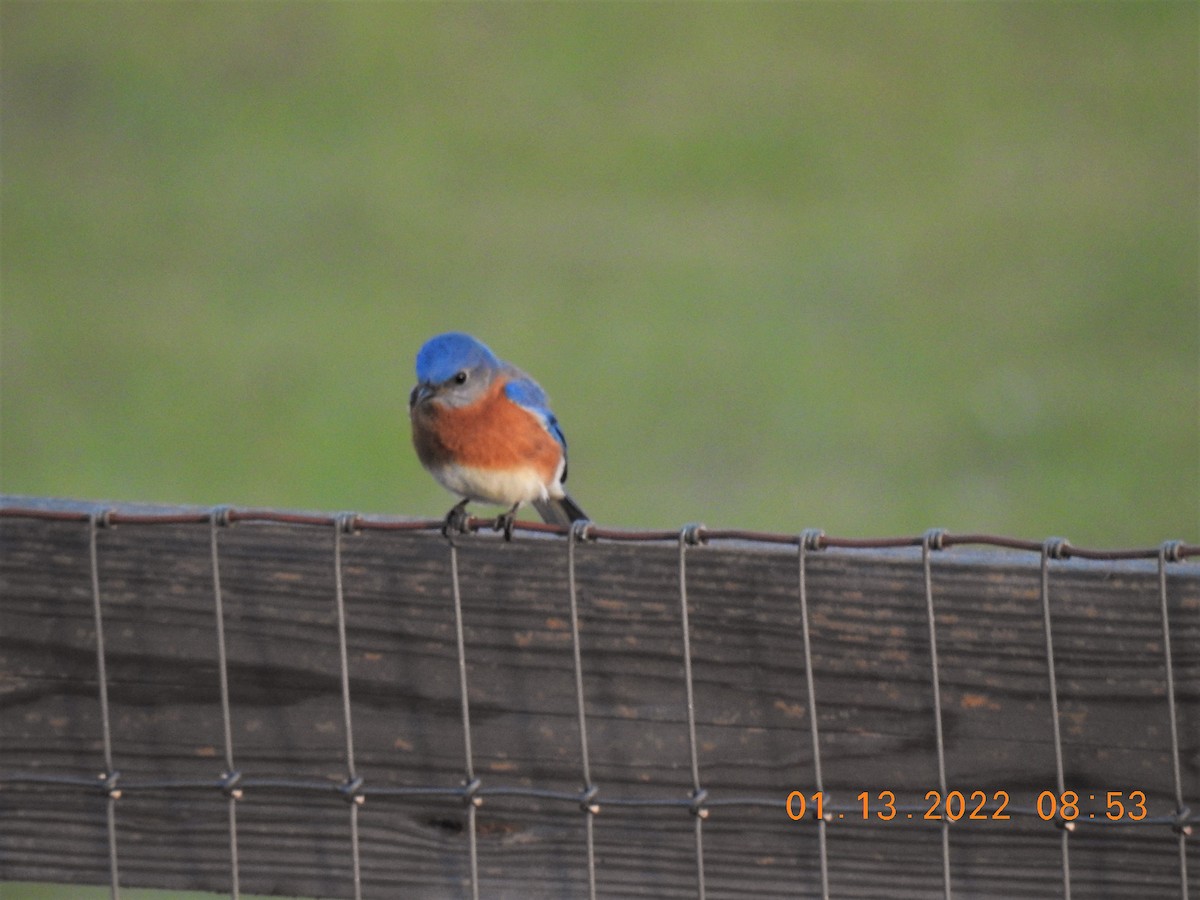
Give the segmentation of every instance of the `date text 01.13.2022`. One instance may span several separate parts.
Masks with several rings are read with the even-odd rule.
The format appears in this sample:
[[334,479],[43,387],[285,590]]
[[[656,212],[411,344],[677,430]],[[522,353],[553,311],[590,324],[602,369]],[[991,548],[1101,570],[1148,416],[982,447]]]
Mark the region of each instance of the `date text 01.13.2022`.
[[[939,790],[930,790],[924,795],[928,805],[923,814],[897,810],[895,792],[884,790],[873,794],[865,790],[856,796],[860,806],[850,813],[844,811],[836,814],[837,819],[854,818],[883,821],[920,819],[938,821],[1001,821],[1013,818],[1007,811],[1010,799],[1008,791],[996,790],[989,794],[981,789],[966,793],[955,789],[943,795]],[[1146,796],[1142,790],[1104,792],[1100,795],[1089,793],[1086,798],[1094,804],[1102,797],[1103,809],[1081,808],[1082,797],[1078,792],[1070,790],[1059,792],[1044,790],[1037,796],[1036,813],[1043,821],[1057,820],[1067,822],[1083,819],[1137,822],[1147,817]],[[787,814],[794,822],[809,816],[829,820],[832,816],[825,813],[826,796],[822,791],[806,795],[799,791],[792,791],[787,798]]]

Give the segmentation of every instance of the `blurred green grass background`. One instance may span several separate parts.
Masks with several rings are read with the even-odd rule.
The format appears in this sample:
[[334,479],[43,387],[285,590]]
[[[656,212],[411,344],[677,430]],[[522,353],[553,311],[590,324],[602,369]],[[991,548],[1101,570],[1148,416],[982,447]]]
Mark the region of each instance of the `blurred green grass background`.
[[434,332],[465,328],[535,375],[549,391],[571,442],[572,493],[599,522],[640,527],[708,525],[861,535],[915,533],[935,525],[1114,546],[1196,536],[1200,504],[1200,314],[1198,310],[1198,7],[1193,3],[766,4],[44,3],[3,0],[0,226],[0,486],[7,492],[122,500],[283,506],[441,516],[453,500],[420,470],[409,445],[406,405],[416,348]]
[[[1200,496],[1198,7],[1192,2],[787,4],[0,3],[0,485],[6,492],[105,499],[343,509],[439,517],[453,501],[421,471],[409,447],[405,407],[416,349],[432,333],[466,328],[533,373],[549,391],[572,443],[571,490],[597,521],[644,528],[707,524],[856,535],[911,534],[935,525],[1113,546],[1197,537]],[[3,898],[96,897],[95,891],[5,886]]]

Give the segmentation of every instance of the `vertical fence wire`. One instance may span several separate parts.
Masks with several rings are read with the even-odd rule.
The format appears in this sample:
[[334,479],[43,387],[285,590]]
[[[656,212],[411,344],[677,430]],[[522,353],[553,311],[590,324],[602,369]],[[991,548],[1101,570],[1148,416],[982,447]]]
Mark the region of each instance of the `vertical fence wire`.
[[700,784],[698,752],[695,717],[694,689],[688,608],[686,563],[688,547],[699,543],[702,525],[693,524],[684,527],[680,533],[678,543],[678,578],[683,646],[683,653],[690,759],[693,788],[691,811],[693,815],[697,882],[697,897],[702,900],[706,897],[703,845],[703,821],[709,813],[703,805],[706,795]]
[[[944,799],[947,795],[947,786],[944,737],[936,622],[932,580],[931,549],[942,549],[944,532],[936,529],[926,533],[922,540],[922,565],[930,648],[931,678],[938,774],[940,794]],[[942,858],[943,892],[945,900],[952,898],[949,832],[950,822],[948,817],[943,817],[940,825]]]
[[[823,532],[812,528],[802,533],[799,540],[798,569],[798,590],[801,615],[805,671],[814,773],[814,785],[817,793],[824,797],[824,793],[815,688],[807,588],[807,555],[809,551],[819,549]],[[827,822],[824,815],[818,815],[817,822],[818,852],[822,900],[830,900],[827,840]]]
[[218,532],[220,527],[228,523],[228,509],[215,509],[210,516],[210,550],[217,643],[219,684],[223,732],[223,744],[225,768],[222,778],[227,799],[230,863],[230,895],[235,900],[240,897],[240,872],[236,806],[242,792],[236,786],[238,778],[234,763],[232,733],[232,720],[229,691],[227,652],[222,588],[220,572]]
[[581,797],[581,808],[584,814],[587,861],[588,893],[589,900],[596,900],[595,848],[594,839],[594,818],[600,809],[595,800],[597,792],[591,778],[583,680],[578,608],[576,568],[576,547],[590,523],[585,520],[574,522],[568,536],[568,588],[572,637],[573,658],[581,758],[581,772],[583,784],[583,793]]
[[89,517],[89,554],[91,586],[93,605],[99,700],[101,719],[103,753],[105,769],[100,778],[106,793],[106,813],[111,897],[116,900],[120,897],[115,808],[115,802],[121,796],[117,785],[119,774],[114,770],[111,735],[111,723],[108,696],[108,684],[99,573],[97,530],[107,520],[104,513],[93,512]]
[[[1043,624],[1051,710],[1057,791],[1060,798],[1065,790],[1064,768],[1055,661],[1052,632],[1049,584],[1050,559],[1061,559],[1068,544],[1062,538],[1049,538],[1042,544],[1040,571],[1040,594],[1043,616]],[[1066,823],[1060,823],[1061,832],[1061,869],[1064,900],[1071,900],[1071,881],[1069,851],[1069,829]]]
[[351,515],[344,514],[336,517],[334,524],[334,553],[335,601],[340,662],[341,690],[346,751],[347,779],[342,791],[350,804],[350,820],[351,856],[354,896],[355,900],[362,900],[361,867],[358,826],[358,810],[365,798],[360,792],[363,783],[356,771],[354,751],[354,735],[352,721],[342,562],[342,535],[353,530],[355,518]]
[[1189,893],[1187,851],[1187,831],[1182,822],[1187,813],[1183,796],[1178,723],[1167,586],[1167,560],[1176,560],[1179,548],[1178,542],[1167,542],[1160,547],[1157,563],[1158,586],[1160,605],[1168,708],[1175,810],[1175,814],[1179,821],[1175,828],[1177,833],[1181,889],[1180,894],[1181,900],[1188,900]]
[[465,773],[464,796],[466,803],[470,884],[472,900],[479,900],[479,884],[476,817],[480,798],[477,793],[480,785],[474,771],[463,618],[457,547],[452,536],[449,540],[451,582],[454,608],[464,747],[464,767]]

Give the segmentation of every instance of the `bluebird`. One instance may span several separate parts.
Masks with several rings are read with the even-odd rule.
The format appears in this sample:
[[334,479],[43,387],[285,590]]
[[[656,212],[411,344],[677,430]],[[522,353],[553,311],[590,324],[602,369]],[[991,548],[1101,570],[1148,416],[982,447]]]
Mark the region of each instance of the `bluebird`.
[[453,332],[434,336],[422,346],[416,358],[417,383],[410,394],[409,406],[413,441],[420,463],[446,488],[463,499],[447,513],[443,532],[464,528],[467,504],[472,501],[508,506],[508,511],[496,519],[496,526],[510,540],[516,513],[521,504],[531,503],[546,523],[565,525],[588,517],[562,488],[567,476],[567,443],[543,389],[528,374],[497,357],[487,346],[468,334]]

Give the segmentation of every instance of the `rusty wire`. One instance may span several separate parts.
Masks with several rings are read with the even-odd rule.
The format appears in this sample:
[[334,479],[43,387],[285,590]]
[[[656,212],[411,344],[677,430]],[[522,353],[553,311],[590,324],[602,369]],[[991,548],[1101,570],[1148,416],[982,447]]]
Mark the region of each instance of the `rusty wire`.
[[[218,507],[225,523],[252,522],[333,527],[343,520],[345,528],[354,531],[442,532],[444,519],[416,519],[362,515],[357,513],[327,514],[285,512],[269,509]],[[93,515],[101,516],[102,524],[207,524],[214,512],[208,508],[185,512],[133,512],[101,507],[96,511],[44,509],[36,507],[0,506],[0,517],[85,522]],[[1200,556],[1200,545],[1173,540],[1154,547],[1111,549],[1078,547],[1063,539],[1057,559],[1078,558],[1092,560],[1157,560],[1166,547],[1166,561],[1177,562]],[[928,533],[911,536],[867,538],[829,536],[821,532],[810,549],[883,549],[920,548]],[[730,541],[798,546],[804,537],[796,534],[737,529],[715,529],[697,525],[695,539],[702,544]],[[1045,542],[985,533],[944,533],[940,531],[940,549],[970,545],[1041,553]],[[679,542],[680,530],[648,530],[609,528],[587,523],[578,536],[581,541],[644,542]],[[515,532],[568,536],[569,527],[522,520],[514,525]],[[492,529],[494,518],[469,517],[465,527],[470,532]]]

